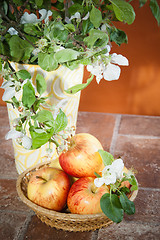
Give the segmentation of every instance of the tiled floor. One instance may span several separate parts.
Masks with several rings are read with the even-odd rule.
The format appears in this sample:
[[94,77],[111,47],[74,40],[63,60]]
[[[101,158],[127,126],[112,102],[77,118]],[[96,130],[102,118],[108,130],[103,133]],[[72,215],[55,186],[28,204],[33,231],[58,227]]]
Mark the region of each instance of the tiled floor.
[[40,221],[29,208],[22,203],[16,193],[16,179],[18,175],[15,168],[14,161],[13,150],[11,141],[5,141],[4,137],[9,129],[9,125],[7,115],[7,111],[5,107],[0,107],[0,240],[22,240],[26,239],[33,240],[59,240],[63,239],[68,240],[76,239],[81,240],[132,240],[136,239],[145,240],[160,240],[160,180],[159,176],[160,164],[160,117],[144,116],[120,115],[100,113],[93,113],[79,112],[77,126],[77,132],[88,132],[96,136],[101,142],[105,150],[111,152],[116,157],[121,156],[125,163],[126,167],[132,167],[137,170],[137,177],[139,184],[139,192],[135,202],[136,210],[136,214],[132,216],[125,216],[124,220],[118,224],[113,224],[109,227],[94,231],[78,233],[72,233],[51,228]]

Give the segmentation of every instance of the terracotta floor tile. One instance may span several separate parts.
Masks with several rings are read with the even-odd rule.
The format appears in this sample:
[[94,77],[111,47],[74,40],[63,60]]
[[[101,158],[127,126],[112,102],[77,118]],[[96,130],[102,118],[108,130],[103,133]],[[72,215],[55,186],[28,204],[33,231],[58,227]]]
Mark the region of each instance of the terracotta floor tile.
[[154,117],[136,116],[129,116],[123,115],[121,119],[121,122],[119,132],[121,134],[127,134],[138,135],[159,136],[160,138],[160,117]]
[[114,157],[119,157],[120,155],[123,159],[126,166],[126,167],[130,168],[132,167],[138,171],[137,175],[136,176],[141,187],[148,187],[159,188],[160,184],[159,171],[160,173],[160,139],[142,139],[136,138],[129,136],[119,136],[115,147]]
[[78,114],[77,129],[77,133],[81,133],[84,132],[89,133],[93,135],[98,138],[102,145],[105,150],[108,151],[110,147],[111,142],[113,133],[113,131],[115,124],[116,116],[112,115],[103,114],[95,113],[91,113],[79,112]]
[[21,211],[30,211],[30,209],[22,202],[18,196],[16,189],[16,180],[12,179],[8,180],[9,179],[0,179],[0,193],[1,191],[0,198],[0,210],[4,210]]
[[0,142],[0,173],[1,179],[2,177],[13,178],[17,178],[18,174],[15,165],[14,155],[12,143],[11,141],[5,141],[5,140]]
[[9,126],[8,114],[7,109],[6,107],[2,107],[1,105],[0,110],[0,127],[3,127],[1,126],[5,127]]
[[94,235],[94,232],[75,232],[77,233],[65,231],[59,230],[56,229],[46,225],[46,224],[41,222],[37,217],[38,216],[33,216],[29,225],[26,233],[24,239],[35,240],[43,239],[48,240],[63,240],[61,239],[70,240],[76,240],[74,239],[83,240],[92,240],[92,236]]
[[115,223],[111,225],[107,228],[101,229],[98,234],[98,240],[159,240],[160,232],[159,224],[148,224],[141,222],[128,222],[124,221],[116,225]]
[[[2,141],[6,141],[5,138],[5,136],[10,129],[9,126],[5,126],[7,127],[0,127],[0,144]],[[3,125],[2,124],[2,126],[3,126]]]
[[135,203],[136,213],[133,215],[125,215],[125,220],[130,221],[132,224],[132,221],[140,221],[148,223],[159,223],[160,221],[160,206],[159,202],[160,196],[160,190],[158,191],[157,191],[150,189],[149,190],[145,189],[139,189],[138,194],[134,202]]
[[18,232],[23,225],[25,221],[26,217],[25,215],[21,214],[11,213],[3,211],[1,211],[0,214],[0,239],[3,240],[10,240],[17,239],[16,237]]

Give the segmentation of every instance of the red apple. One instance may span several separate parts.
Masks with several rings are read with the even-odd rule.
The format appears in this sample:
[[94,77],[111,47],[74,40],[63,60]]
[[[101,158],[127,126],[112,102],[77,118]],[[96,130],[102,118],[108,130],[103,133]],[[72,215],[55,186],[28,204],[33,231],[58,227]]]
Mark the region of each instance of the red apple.
[[61,211],[64,207],[66,203],[67,199],[67,197],[70,187],[70,181],[68,175],[62,170],[50,167],[45,167],[38,170],[32,175],[28,184],[27,190],[28,198],[35,203],[43,207],[57,211]]
[[96,187],[94,183],[94,177],[85,177],[79,179],[75,182],[73,184],[70,189],[67,200],[67,204],[69,209],[71,213],[80,214],[92,214],[101,213],[102,211],[100,205],[100,200],[103,194],[104,195],[105,193],[109,193],[109,189],[108,187],[104,185],[99,188]]
[[90,134],[86,133],[80,133],[73,136],[70,140],[69,148],[68,150],[61,153],[59,157],[59,161],[61,166],[64,171],[70,175],[78,178],[80,177],[84,177],[95,176],[94,173],[95,172],[99,173],[104,167],[100,154],[98,152],[99,149],[103,149],[102,145],[101,144],[97,138]]

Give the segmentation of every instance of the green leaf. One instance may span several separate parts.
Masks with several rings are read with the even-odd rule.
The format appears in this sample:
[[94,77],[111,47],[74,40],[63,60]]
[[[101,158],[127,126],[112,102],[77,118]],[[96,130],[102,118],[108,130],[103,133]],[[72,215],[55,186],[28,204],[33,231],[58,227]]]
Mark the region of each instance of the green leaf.
[[92,24],[93,24],[95,28],[98,28],[102,22],[102,16],[101,11],[93,6],[92,5],[92,9],[90,13],[90,20]]
[[18,108],[20,105],[19,101],[17,100],[15,96],[11,98],[13,99],[12,100],[15,107]]
[[42,36],[42,31],[39,30],[36,25],[35,25],[28,23],[26,24],[24,24],[24,32],[32,36],[34,36],[39,37],[37,36]]
[[55,53],[55,58],[58,63],[61,63],[74,60],[78,58],[77,57],[81,54],[80,53],[72,49],[65,49],[61,50]]
[[7,15],[8,9],[8,5],[6,1],[3,1],[3,8],[5,15]]
[[104,214],[114,222],[118,223],[122,221],[124,212],[120,203],[119,198],[116,194],[111,194],[111,197],[109,193],[107,193],[105,194],[101,197],[100,204],[102,210]]
[[94,172],[94,173],[97,178],[101,178],[101,175],[97,174],[99,173]]
[[42,110],[40,111],[35,115],[33,119],[39,121],[37,122],[43,123],[49,121],[53,121],[54,123],[54,119],[53,116],[51,112],[47,110]]
[[137,190],[138,188],[137,182],[135,176],[133,175],[131,175],[130,178],[128,178],[129,183],[132,185],[132,188],[131,191],[134,187],[134,190]]
[[131,190],[131,191],[139,189],[138,188],[138,187],[136,179],[134,175],[131,175],[130,179],[129,177],[128,180],[131,185],[132,185]]
[[83,9],[84,11],[82,4],[76,3],[72,4],[69,8],[69,11],[70,15],[74,15],[76,12],[83,13]]
[[26,80],[27,79],[31,79],[31,74],[26,70],[18,70],[20,71],[16,72],[16,77],[17,75],[18,79]]
[[24,61],[30,58],[32,52],[34,48],[28,41],[22,39],[18,36],[15,35],[11,37],[9,41],[10,51],[11,57],[12,55],[12,60],[17,62],[22,61]]
[[135,13],[133,7],[128,2],[121,0],[108,0],[112,3],[113,9],[117,19],[122,22],[124,21],[125,22],[128,24],[132,24],[134,22],[135,18]]
[[56,118],[55,123],[55,128],[54,133],[57,133],[63,130],[67,127],[68,121],[68,120],[64,112],[60,109],[59,108],[59,112]]
[[65,92],[70,94],[74,94],[80,91],[85,88],[90,84],[93,79],[94,75],[92,75],[87,81],[87,83],[79,84],[76,85],[66,90],[65,91]]
[[82,31],[85,36],[92,28],[94,28],[93,24],[91,23],[89,19],[85,20],[82,22]]
[[142,7],[147,1],[148,0],[139,0],[139,6]]
[[2,71],[2,59],[0,57],[0,71]]
[[40,147],[49,141],[50,138],[52,137],[54,130],[53,128],[49,129],[48,132],[45,132],[39,133],[35,131],[34,132],[34,127],[30,127],[30,129],[29,129],[32,139],[32,149],[36,149]]
[[84,37],[84,42],[86,43],[88,47],[93,47],[94,45],[97,46],[105,46],[108,42],[109,38],[108,35],[100,30],[96,29],[91,29],[89,33],[89,36],[85,38]]
[[34,103],[36,99],[35,95],[35,91],[30,81],[28,80],[26,84],[25,83],[23,87],[22,102],[25,107],[26,107],[30,108]]
[[114,160],[114,156],[113,158],[112,154],[110,154],[110,153],[100,149],[101,150],[98,150],[99,153],[102,159],[105,166],[110,165],[111,165]]
[[131,215],[135,213],[135,207],[134,202],[130,201],[124,192],[123,191],[120,195],[120,202],[124,211],[129,215]]
[[43,0],[35,0],[36,5],[39,7],[43,4]]
[[160,25],[160,9],[157,1],[155,0],[150,0],[150,8],[152,12],[152,13],[157,21],[158,25]]
[[75,26],[72,24],[66,24],[65,26],[69,31],[74,32],[75,30]]
[[43,94],[46,90],[47,86],[46,82],[44,78],[41,74],[37,74],[36,79],[36,86],[37,90],[40,95]]
[[40,52],[38,55],[38,65],[43,69],[47,71],[52,71],[56,69],[57,69],[58,65],[58,63],[56,59],[55,58],[55,54],[53,53],[49,54]]
[[108,30],[110,34],[110,39],[111,43],[112,41],[116,43],[116,44],[120,46],[122,43],[127,43],[128,41],[128,40],[127,36],[125,32],[119,29],[114,29],[114,30],[110,28]]

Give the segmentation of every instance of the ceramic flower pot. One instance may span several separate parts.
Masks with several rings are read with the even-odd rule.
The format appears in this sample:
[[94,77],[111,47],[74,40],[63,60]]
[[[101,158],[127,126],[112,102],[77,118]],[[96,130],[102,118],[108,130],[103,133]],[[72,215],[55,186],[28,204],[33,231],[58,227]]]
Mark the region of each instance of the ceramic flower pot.
[[[47,89],[44,95],[48,97],[48,103],[56,106],[56,110],[53,112],[53,116],[57,114],[59,108],[61,108],[65,113],[68,119],[68,127],[76,126],[77,117],[80,97],[80,92],[73,95],[68,94],[63,90],[65,90],[77,84],[82,83],[83,75],[83,65],[81,65],[76,69],[72,71],[64,66],[60,66],[57,70],[49,72],[43,70],[37,65],[22,64],[12,63],[12,65],[16,71],[23,69],[29,71],[32,77],[33,83],[34,85],[37,73],[42,74],[46,81],[47,85]],[[48,143],[44,145],[38,149],[34,150],[25,150],[22,146],[18,144],[16,140],[12,140],[13,142],[15,161],[16,167],[19,174],[26,170],[28,168],[33,166],[38,163],[44,162],[44,161],[48,160],[48,154],[47,150],[49,147]],[[11,104],[7,104],[10,124],[11,130],[13,127],[13,120],[19,116],[19,112],[13,108]],[[52,147],[52,151],[50,154],[51,159],[57,158],[57,154],[55,145],[53,143]]]

